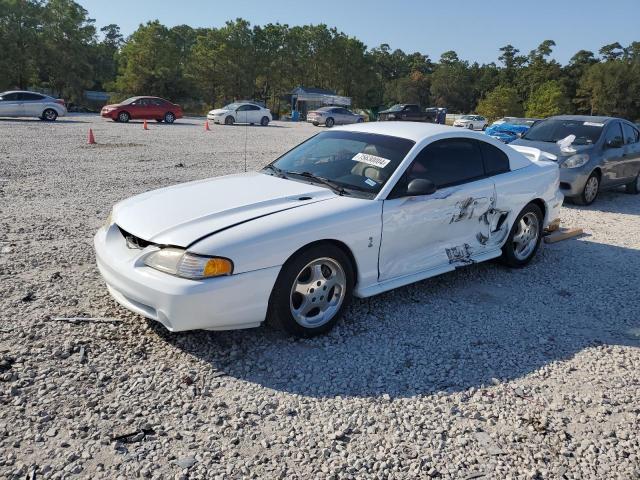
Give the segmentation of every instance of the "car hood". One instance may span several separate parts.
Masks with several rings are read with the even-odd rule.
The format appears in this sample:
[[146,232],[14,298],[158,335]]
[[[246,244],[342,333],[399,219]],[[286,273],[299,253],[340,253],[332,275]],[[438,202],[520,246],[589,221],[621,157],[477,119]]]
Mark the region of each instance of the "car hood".
[[338,198],[331,190],[323,187],[281,178],[256,172],[219,177],[181,184],[144,193],[118,203],[113,210],[113,220],[120,228],[137,237],[156,244],[186,247],[202,238],[241,223],[288,209],[299,208],[312,203]]
[[548,153],[555,155],[561,160],[564,158],[571,156],[578,153],[589,153],[594,150],[595,146],[593,145],[573,145],[570,147],[576,151],[574,152],[563,152],[558,145],[554,142],[531,141],[529,140],[520,138],[511,143],[514,145],[519,145],[536,148]]
[[107,104],[109,105],[105,105],[101,108],[105,109],[108,108],[118,108],[122,106],[121,104]]
[[214,115],[217,114],[228,113],[232,112],[232,111],[228,109],[221,108],[219,109],[214,109],[209,111],[208,114]]

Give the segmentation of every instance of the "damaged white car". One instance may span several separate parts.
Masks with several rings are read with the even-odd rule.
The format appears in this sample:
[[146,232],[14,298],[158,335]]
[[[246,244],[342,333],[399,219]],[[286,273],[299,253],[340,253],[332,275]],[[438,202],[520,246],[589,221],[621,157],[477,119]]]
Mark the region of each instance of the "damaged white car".
[[162,323],[171,332],[193,329],[230,329],[256,327],[266,320],[298,336],[311,336],[328,331],[337,321],[352,297],[367,297],[478,262],[500,257],[511,267],[525,266],[537,252],[544,228],[557,218],[564,197],[559,192],[559,171],[556,163],[543,160],[540,150],[524,147],[515,149],[486,136],[452,127],[417,123],[387,122],[350,125],[318,134],[288,152],[261,171],[201,180],[148,192],[118,203],[95,237],[96,261],[112,296],[126,308]]

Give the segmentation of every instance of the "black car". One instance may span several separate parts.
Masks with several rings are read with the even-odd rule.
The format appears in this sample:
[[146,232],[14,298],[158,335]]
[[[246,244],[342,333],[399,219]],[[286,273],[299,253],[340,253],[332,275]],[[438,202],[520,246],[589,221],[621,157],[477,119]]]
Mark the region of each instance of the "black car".
[[381,121],[406,121],[429,122],[433,123],[435,120],[434,112],[430,111],[426,111],[416,104],[397,104],[388,109],[380,112],[379,111],[378,120]]

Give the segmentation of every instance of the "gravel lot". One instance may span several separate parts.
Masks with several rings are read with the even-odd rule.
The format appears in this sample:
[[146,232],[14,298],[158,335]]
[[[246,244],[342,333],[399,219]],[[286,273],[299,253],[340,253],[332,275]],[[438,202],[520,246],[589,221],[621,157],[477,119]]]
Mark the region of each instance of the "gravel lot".
[[[640,296],[640,196],[606,192],[591,208],[563,208],[563,225],[584,227],[585,237],[545,246],[528,269],[509,270],[494,262],[477,265],[375,297],[356,301],[331,335],[311,340],[293,340],[267,328],[233,332],[197,332],[174,334],[118,306],[108,295],[94,263],[92,237],[116,201],[147,190],[189,180],[242,171],[246,137],[248,169],[257,168],[318,130],[310,125],[275,123],[270,127],[214,126],[205,133],[202,120],[186,119],[171,126],[153,123],[146,132],[140,123],[116,124],[91,116],[72,116],[49,125],[37,120],[0,120],[0,477],[5,478],[399,478],[504,479],[527,478],[640,478]],[[122,319],[120,323],[64,323],[52,317],[94,316]],[[99,145],[85,145],[89,127],[93,129]]]

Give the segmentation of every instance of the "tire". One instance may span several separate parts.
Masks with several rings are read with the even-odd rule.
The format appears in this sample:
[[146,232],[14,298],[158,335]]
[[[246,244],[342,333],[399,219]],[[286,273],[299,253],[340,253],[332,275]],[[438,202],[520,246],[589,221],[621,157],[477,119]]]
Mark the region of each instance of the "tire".
[[46,109],[43,111],[41,119],[47,121],[54,121],[56,120],[58,116],[57,112],[53,109],[48,108],[50,109]]
[[319,122],[312,122],[313,125],[317,127],[318,125],[319,127]]
[[267,318],[269,324],[295,336],[307,338],[328,332],[337,322],[352,299],[354,280],[353,267],[349,258],[341,249],[331,243],[320,243],[312,246],[297,253],[285,263],[276,281],[270,297]]
[[573,197],[573,201],[577,204],[584,205],[589,205],[593,203],[596,199],[599,192],[600,179],[600,175],[596,172],[592,172],[585,183],[582,193],[578,197]]
[[535,255],[539,247],[542,237],[544,217],[541,210],[537,205],[530,203],[522,210],[516,219],[507,238],[506,242],[502,248],[502,261],[508,266],[514,268],[520,268],[526,266]]
[[357,122],[355,123],[363,123],[364,121],[364,119],[362,118],[358,118]]
[[325,122],[325,126],[328,128],[331,128],[335,123],[334,119],[332,117],[328,117]]
[[118,114],[117,119],[118,122],[126,123],[129,122],[130,118],[130,114],[128,112],[124,111]]
[[269,118],[265,116],[261,118],[260,125],[263,126],[268,126],[269,122]]
[[482,131],[486,131],[487,127],[487,124],[484,124],[482,128]]
[[633,181],[626,185],[626,192],[630,194],[639,194],[640,192],[640,172],[639,172],[634,181]]
[[230,115],[225,118],[225,122],[224,120],[225,125],[233,125],[235,120],[234,121],[234,117]]
[[474,130],[474,126],[471,122],[468,127],[468,129],[473,131]]
[[174,123],[175,119],[175,114],[174,114],[171,112],[167,112],[164,117],[164,122],[168,124],[170,124]]

